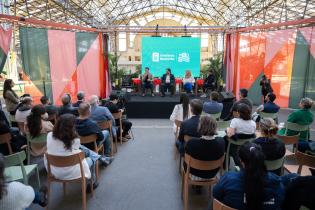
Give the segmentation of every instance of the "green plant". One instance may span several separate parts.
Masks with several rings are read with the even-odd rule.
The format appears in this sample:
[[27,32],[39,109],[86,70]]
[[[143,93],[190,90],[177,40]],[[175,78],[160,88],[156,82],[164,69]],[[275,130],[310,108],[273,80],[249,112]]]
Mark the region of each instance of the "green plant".
[[219,53],[208,59],[209,63],[203,66],[201,70],[201,74],[202,74],[204,78],[206,77],[210,69],[211,70],[212,70],[215,77],[217,81],[216,82],[218,86],[224,85],[223,84],[223,75],[222,69],[223,65],[222,62],[222,58],[223,54],[221,53]]

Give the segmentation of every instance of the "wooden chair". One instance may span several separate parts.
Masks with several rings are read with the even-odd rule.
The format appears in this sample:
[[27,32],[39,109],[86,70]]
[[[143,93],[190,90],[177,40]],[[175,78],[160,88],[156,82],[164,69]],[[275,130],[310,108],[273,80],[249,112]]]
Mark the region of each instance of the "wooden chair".
[[108,130],[109,132],[110,137],[111,151],[111,156],[113,156],[113,151],[117,152],[117,139],[115,139],[115,148],[114,145],[113,141],[114,141],[112,130],[112,120],[108,120],[106,121],[98,122],[98,126],[102,129],[100,130]]
[[[86,204],[86,180],[82,162],[84,160],[85,156],[83,152],[81,152],[76,154],[68,156],[61,156],[49,155],[47,152],[45,155],[47,159],[47,167],[48,171],[47,178],[48,191],[48,195],[50,195],[50,186],[52,182],[58,182],[63,184],[63,188],[64,196],[66,193],[66,183],[77,182],[81,182],[82,196],[82,205],[84,210],[86,210],[87,209]],[[58,167],[69,167],[74,166],[79,164],[80,168],[81,177],[77,179],[67,180],[63,180],[55,178],[51,172],[51,166]],[[93,177],[91,176],[90,182],[91,192],[91,193],[93,197]]]
[[226,163],[225,167],[226,171],[229,171],[230,157],[230,149],[231,145],[241,146],[242,145],[247,142],[250,142],[254,140],[254,138],[244,139],[240,139],[236,140],[236,141],[229,138],[228,139],[228,143],[226,156],[225,165]]
[[[80,136],[80,143],[83,144],[89,144],[93,143],[94,144],[93,146],[94,150],[93,151],[97,153],[99,153],[101,150],[103,157],[104,155],[104,146],[103,141],[98,144],[97,143],[97,135],[95,134],[91,134],[93,135],[85,136]],[[96,178],[98,181],[99,176],[99,172],[98,161],[96,163]]]
[[23,183],[27,185],[28,184],[28,180],[32,173],[35,172],[37,177],[38,188],[39,186],[40,188],[39,170],[37,164],[28,165],[24,165],[23,161],[27,158],[26,157],[25,151],[20,151],[22,152],[15,153],[4,157],[5,165],[5,171],[4,173],[6,178],[7,176],[7,182],[23,180]]
[[[295,155],[296,163],[297,164],[285,164],[284,166],[285,170],[289,172],[290,173],[297,173],[303,176],[310,175],[311,175],[310,170],[309,172],[309,167],[315,169],[315,156],[309,155],[305,153],[299,152],[301,151],[296,151]],[[305,166],[307,167],[304,167]]]
[[299,135],[289,136],[280,135],[276,135],[275,137],[280,140],[286,145],[293,145],[292,152],[287,149],[286,148],[286,152],[285,156],[292,156],[294,154],[295,150],[297,150],[298,147]]
[[299,132],[299,133],[304,131],[308,131],[307,132],[306,140],[309,140],[309,131],[308,133],[310,125],[302,125],[295,123],[290,122],[286,122],[285,125],[285,135],[287,135],[288,130],[293,130],[291,131]]
[[13,151],[10,143],[12,138],[11,133],[7,132],[9,133],[1,134],[0,137],[0,144],[6,144],[8,148],[9,154],[13,154]]
[[28,164],[30,164],[31,154],[31,145],[34,144],[39,144],[43,145],[47,143],[47,134],[41,134],[38,136],[33,138],[29,135],[31,134],[27,134],[27,153],[28,157],[27,158]]
[[[185,145],[186,145],[188,141],[192,138],[194,138],[188,135],[184,135],[184,139]],[[179,173],[181,173],[182,165],[182,158],[183,158],[180,153],[179,166]]]
[[212,194],[211,189],[212,185],[218,181],[217,176],[214,176],[214,177],[210,179],[198,180],[194,180],[190,178],[190,168],[193,168],[199,170],[213,170],[219,168],[222,170],[224,159],[224,155],[217,160],[211,161],[203,161],[196,159],[192,158],[189,154],[185,154],[184,159],[187,166],[186,170],[187,171],[183,170],[182,179],[182,190],[184,201],[184,209],[187,210],[188,208],[188,195],[189,185],[208,186],[210,187],[210,198],[211,200]]
[[217,130],[220,131],[224,131],[230,126],[231,120],[227,121],[223,121],[219,120],[221,121],[217,121]]
[[175,135],[175,143],[178,138],[179,132],[180,126],[181,128],[182,121],[177,120],[175,119],[176,130]]
[[[123,131],[122,124],[122,112],[120,111],[121,112],[113,113],[112,112],[113,118],[114,116],[114,119],[119,121],[119,126],[116,127],[119,127],[119,132],[120,142],[122,145],[122,135]],[[117,136],[116,137],[117,139]]]
[[236,209],[229,207],[222,203],[216,199],[213,199],[213,210],[236,210]]

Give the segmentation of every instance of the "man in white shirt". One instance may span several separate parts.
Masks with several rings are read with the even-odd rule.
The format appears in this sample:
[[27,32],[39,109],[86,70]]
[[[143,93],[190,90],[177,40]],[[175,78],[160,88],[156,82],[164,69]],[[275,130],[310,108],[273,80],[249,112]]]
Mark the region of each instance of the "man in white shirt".
[[166,69],[166,74],[163,75],[161,79],[162,81],[162,88],[161,93],[162,91],[162,97],[164,97],[166,91],[170,91],[172,96],[173,94],[174,96],[175,78],[173,74],[171,74],[171,69],[169,68]]

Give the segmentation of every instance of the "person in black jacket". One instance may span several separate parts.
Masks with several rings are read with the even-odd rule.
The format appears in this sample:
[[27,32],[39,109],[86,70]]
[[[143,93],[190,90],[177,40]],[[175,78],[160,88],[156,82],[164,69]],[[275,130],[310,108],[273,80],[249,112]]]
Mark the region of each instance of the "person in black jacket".
[[175,78],[173,74],[171,74],[171,69],[169,68],[166,69],[166,74],[163,75],[161,79],[162,83],[162,87],[161,91],[162,93],[162,97],[164,97],[167,90],[171,92],[171,95],[174,95],[175,91]]
[[77,102],[73,103],[72,106],[75,107],[79,107],[81,103],[85,101],[85,93],[82,91],[78,91],[77,96]]
[[202,112],[203,106],[203,104],[201,100],[197,99],[193,99],[192,101],[191,99],[190,105],[192,116],[192,117],[188,119],[183,121],[180,128],[178,139],[176,142],[176,146],[182,156],[184,153],[184,148],[185,144],[184,137],[186,135],[193,137],[200,137],[198,130],[199,119]]
[[[260,124],[261,136],[255,139],[254,142],[255,143],[261,146],[266,160],[276,160],[282,158],[285,154],[286,150],[285,145],[283,142],[278,139],[277,140],[274,136],[277,134],[278,128],[274,120],[270,118],[264,118],[266,119],[261,119]],[[278,175],[281,175],[281,168],[280,168],[273,171],[270,171]]]
[[[107,108],[111,111],[109,112],[114,113],[123,112],[124,110],[119,107],[117,103],[118,103],[118,96],[115,94],[111,94],[109,98],[111,98],[110,99],[109,103],[106,104]],[[126,119],[122,119],[122,127],[123,131],[122,133],[123,141],[126,141],[131,138],[128,133],[132,126],[132,123]],[[120,123],[118,119],[116,120],[115,121],[115,125],[118,126],[119,126]],[[119,133],[120,131],[118,130],[117,132]]]
[[206,97],[206,93],[208,88],[211,92],[215,90],[216,84],[216,79],[214,75],[212,70],[210,70],[208,75],[204,81],[203,88],[203,90],[204,94],[200,96],[202,97]]
[[[200,116],[200,120],[198,128],[198,133],[202,136],[199,138],[193,138],[188,141],[185,148],[185,152],[194,158],[200,160],[204,161],[208,161],[217,160],[224,155],[225,149],[225,144],[224,139],[219,137],[215,137],[217,125],[216,120],[209,115]],[[204,171],[191,168],[190,171],[191,174],[199,178],[209,179],[215,176],[219,170],[219,168],[212,170],[208,171]],[[184,163],[184,167],[187,165]]]
[[58,116],[65,114],[72,114],[76,116],[78,116],[78,109],[77,107],[73,107],[71,103],[71,96],[68,94],[64,94],[61,99],[63,105],[58,108]]
[[[89,119],[91,112],[91,108],[89,104],[85,102],[84,102],[82,103],[81,103],[78,110],[79,112],[79,118],[77,118],[76,123],[76,130],[79,136],[88,136],[94,134],[98,135],[97,136],[97,143],[99,144],[103,143],[105,151],[105,156],[110,156],[111,147],[109,146],[111,145],[109,137],[109,132],[106,130],[102,131],[98,126],[97,123]],[[92,150],[94,150],[93,145],[87,144],[89,145],[83,145]]]

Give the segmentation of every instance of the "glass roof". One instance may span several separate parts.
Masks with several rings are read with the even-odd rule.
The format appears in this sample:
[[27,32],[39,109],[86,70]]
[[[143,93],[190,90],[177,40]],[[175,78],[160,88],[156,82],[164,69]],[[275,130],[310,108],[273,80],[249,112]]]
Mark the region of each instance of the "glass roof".
[[[11,14],[15,14],[19,16],[30,17],[41,19],[78,25],[84,25],[92,27],[105,27],[111,25],[128,25],[141,26],[158,19],[172,19],[184,25],[192,25],[190,26],[205,25],[236,26],[247,26],[279,22],[314,17],[315,15],[315,0],[146,0],[64,0],[12,0],[10,4]],[[16,2],[16,7],[13,3]]]

